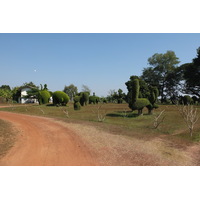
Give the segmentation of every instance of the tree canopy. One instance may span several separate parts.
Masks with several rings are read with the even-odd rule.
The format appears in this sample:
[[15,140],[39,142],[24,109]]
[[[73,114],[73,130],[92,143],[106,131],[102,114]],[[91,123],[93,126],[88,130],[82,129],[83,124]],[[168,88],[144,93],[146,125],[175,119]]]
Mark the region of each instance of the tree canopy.
[[188,94],[196,95],[196,96],[200,97],[200,46],[197,50],[197,54],[196,58],[194,58],[192,63],[186,63],[180,66],[180,70],[182,73],[182,79],[186,81],[185,82],[183,88],[183,92],[184,92]]
[[72,84],[68,85],[70,86],[65,86],[63,92],[64,92],[69,96],[71,101],[73,101],[74,97],[78,94],[78,88]]
[[176,57],[175,53],[172,51],[167,51],[167,52],[163,54],[162,53],[158,54],[158,52],[148,59],[148,63],[152,66],[144,69],[141,77],[144,81],[153,86],[156,86],[159,90],[159,91],[161,98],[161,102],[163,102],[165,97],[167,96],[171,96],[175,91],[177,87],[180,80],[180,79],[176,72],[179,62],[180,62],[178,57]]

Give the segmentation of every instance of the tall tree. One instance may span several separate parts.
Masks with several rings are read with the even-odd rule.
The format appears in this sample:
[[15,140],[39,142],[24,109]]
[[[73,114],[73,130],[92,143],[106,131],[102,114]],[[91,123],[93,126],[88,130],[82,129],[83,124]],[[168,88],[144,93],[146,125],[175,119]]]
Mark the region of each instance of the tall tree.
[[64,92],[69,96],[71,101],[73,101],[74,97],[78,94],[78,90],[77,87],[72,84],[68,85],[70,86],[65,86],[63,92]]
[[12,100],[12,91],[7,89],[8,88],[2,89],[0,87],[0,97],[3,97],[7,102],[11,100]]
[[185,83],[183,88],[183,92],[194,95],[198,96],[200,99],[200,46],[197,50],[197,54],[196,58],[194,58],[192,63],[187,63],[180,66],[180,70],[181,70],[183,76],[183,80],[185,80]]
[[177,65],[180,63],[179,59],[175,54],[173,51],[167,51],[167,52],[163,54],[159,54],[157,53],[148,59],[148,62],[151,67],[146,68],[143,70],[142,79],[146,81],[150,85],[158,87],[161,98],[161,102],[163,102],[165,97],[167,96],[171,96],[175,91],[180,79],[176,74]]

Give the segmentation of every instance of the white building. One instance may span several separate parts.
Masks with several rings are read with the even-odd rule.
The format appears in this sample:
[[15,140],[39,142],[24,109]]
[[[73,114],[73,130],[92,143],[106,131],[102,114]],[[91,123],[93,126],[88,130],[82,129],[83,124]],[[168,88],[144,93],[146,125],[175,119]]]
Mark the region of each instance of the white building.
[[26,95],[27,97],[27,91],[30,91],[31,89],[31,87],[29,87],[25,86],[27,87],[22,87],[21,90],[21,95],[18,99],[18,103],[23,103],[21,104],[30,103],[39,103],[37,99],[35,97],[31,97],[27,98]]

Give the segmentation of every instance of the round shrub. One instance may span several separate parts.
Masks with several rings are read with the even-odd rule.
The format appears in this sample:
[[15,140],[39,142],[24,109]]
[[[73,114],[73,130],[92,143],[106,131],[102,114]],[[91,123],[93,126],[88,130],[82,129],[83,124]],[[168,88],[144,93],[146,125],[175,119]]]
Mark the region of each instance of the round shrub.
[[200,100],[195,96],[193,96],[192,99],[194,104],[197,105],[198,104],[198,100]]
[[80,102],[74,102],[74,110],[80,110],[81,109],[81,105]]
[[39,95],[38,98],[39,104],[45,104],[49,103],[50,97],[51,97],[50,93],[46,90],[42,90],[44,91],[39,91]]
[[183,97],[183,101],[184,105],[192,104],[193,100],[190,96],[186,95]]
[[56,105],[61,105],[66,106],[66,105],[69,101],[69,96],[65,93],[61,91],[57,91],[53,93],[53,104]]
[[73,100],[74,100],[74,103],[79,102],[80,102],[80,98],[82,97],[79,96],[75,96]]

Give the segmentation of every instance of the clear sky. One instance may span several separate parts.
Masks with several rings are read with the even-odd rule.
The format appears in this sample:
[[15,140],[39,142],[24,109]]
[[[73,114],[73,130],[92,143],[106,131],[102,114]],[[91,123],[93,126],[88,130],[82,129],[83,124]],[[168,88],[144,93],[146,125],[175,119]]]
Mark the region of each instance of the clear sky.
[[22,85],[23,83],[32,81],[37,85],[46,83],[51,91],[63,90],[65,85],[74,84],[81,92],[82,84],[86,85],[99,96],[107,96],[109,90],[112,89],[118,90],[120,88],[126,93],[125,83],[131,75],[141,75],[143,68],[148,67],[148,63],[147,59],[155,53],[164,53],[168,50],[173,50],[182,63],[191,62],[196,55],[196,50],[200,45],[200,34],[157,33],[145,33],[141,34],[137,33],[98,33],[75,33],[77,34],[69,33],[46,33],[40,34],[32,33],[15,34],[13,33],[8,34],[0,33],[0,85],[6,84],[12,87]]

